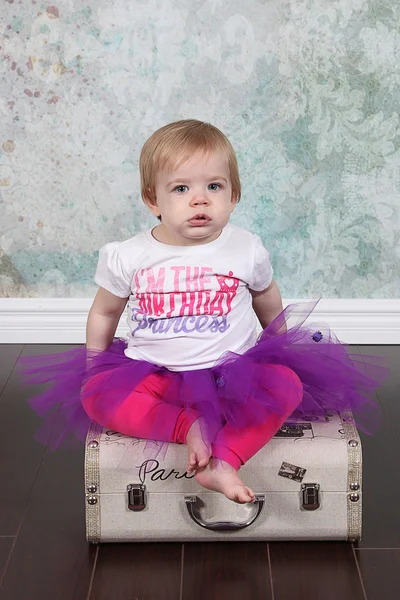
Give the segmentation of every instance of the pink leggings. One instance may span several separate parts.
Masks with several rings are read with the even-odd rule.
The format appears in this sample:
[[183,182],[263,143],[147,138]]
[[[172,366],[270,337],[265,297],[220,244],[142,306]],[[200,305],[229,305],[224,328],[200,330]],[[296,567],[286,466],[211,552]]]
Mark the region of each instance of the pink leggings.
[[[151,374],[140,383],[126,398],[105,426],[129,436],[147,439],[151,436],[152,426],[156,417],[165,424],[165,435],[160,434],[158,441],[186,443],[186,436],[193,423],[201,414],[193,409],[189,410],[163,402],[162,398],[168,379],[158,374]],[[269,393],[284,405],[285,409],[282,415],[271,414],[267,422],[240,431],[228,425],[224,426],[216,436],[212,444],[212,456],[228,462],[237,470],[269,441],[302,400],[302,385],[297,375],[286,366],[271,364],[264,368],[279,371],[284,385],[279,389],[276,383],[272,384]],[[82,403],[87,414],[93,421],[98,422],[96,411],[96,396],[89,394]],[[90,387],[91,380],[106,376],[102,373],[91,379],[86,385]]]

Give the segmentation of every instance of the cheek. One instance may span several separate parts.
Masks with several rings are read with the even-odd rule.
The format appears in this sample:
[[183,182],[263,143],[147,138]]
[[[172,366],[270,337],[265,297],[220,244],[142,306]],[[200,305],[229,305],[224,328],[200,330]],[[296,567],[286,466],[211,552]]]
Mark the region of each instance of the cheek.
[[182,203],[180,203],[176,199],[174,200],[168,200],[164,202],[163,209],[168,217],[173,218],[177,216],[182,210]]

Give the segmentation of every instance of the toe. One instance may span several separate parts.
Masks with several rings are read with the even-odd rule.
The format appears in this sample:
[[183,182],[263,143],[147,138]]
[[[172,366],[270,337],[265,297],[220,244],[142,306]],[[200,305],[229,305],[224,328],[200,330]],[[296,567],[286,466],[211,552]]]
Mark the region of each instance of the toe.
[[191,453],[187,465],[187,471],[190,472],[194,471],[196,469],[197,465],[197,456],[195,453]]
[[247,487],[245,488],[251,499],[254,499],[255,498],[255,494],[254,493],[250,488]]
[[239,501],[239,502],[244,503],[251,502],[252,498],[251,491],[249,488],[244,487],[237,491],[237,497]]

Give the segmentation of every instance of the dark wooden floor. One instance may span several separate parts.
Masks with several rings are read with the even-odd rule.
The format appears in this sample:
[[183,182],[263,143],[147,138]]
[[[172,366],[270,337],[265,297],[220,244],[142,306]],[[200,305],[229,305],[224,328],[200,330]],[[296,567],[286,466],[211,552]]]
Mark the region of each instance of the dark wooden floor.
[[398,425],[400,421],[400,346],[352,347],[363,352],[388,356],[391,372],[390,379],[378,393],[385,415],[384,425],[374,437],[362,436],[364,463],[364,538],[358,546],[345,543],[223,543],[120,544],[91,546],[84,541],[83,448],[50,452],[32,438],[41,421],[31,411],[26,402],[34,388],[22,387],[15,367],[20,355],[65,350],[66,346],[38,346],[0,345],[0,600],[119,600],[241,600],[245,598],[285,600],[398,600],[400,596],[400,439]]

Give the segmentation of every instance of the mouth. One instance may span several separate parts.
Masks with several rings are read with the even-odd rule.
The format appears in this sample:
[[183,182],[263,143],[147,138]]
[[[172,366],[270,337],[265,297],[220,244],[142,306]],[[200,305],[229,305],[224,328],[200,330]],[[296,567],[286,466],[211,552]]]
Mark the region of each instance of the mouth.
[[197,226],[202,226],[206,225],[211,222],[211,218],[207,215],[203,213],[199,213],[187,221],[192,225]]

